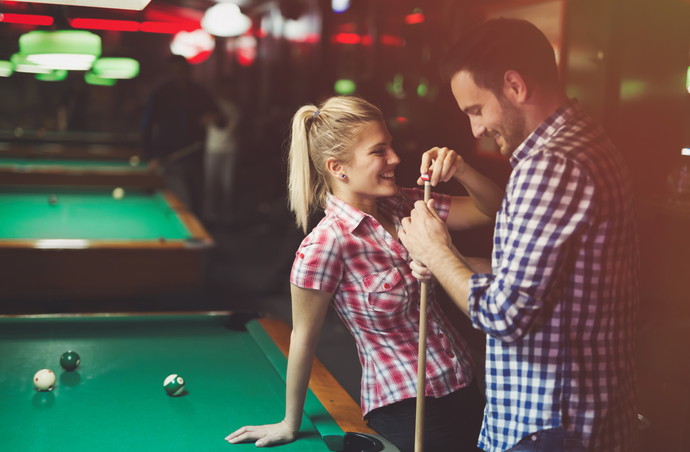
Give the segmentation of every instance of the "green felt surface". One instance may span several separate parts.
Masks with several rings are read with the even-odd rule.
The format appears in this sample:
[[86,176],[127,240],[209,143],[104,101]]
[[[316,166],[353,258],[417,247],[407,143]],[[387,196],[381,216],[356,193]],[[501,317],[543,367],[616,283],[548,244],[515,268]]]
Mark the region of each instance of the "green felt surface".
[[48,169],[81,170],[106,171],[113,170],[121,171],[142,172],[148,171],[147,165],[141,162],[136,165],[131,165],[127,160],[110,160],[69,160],[63,159],[9,158],[0,158],[0,169],[5,168],[20,171],[44,170]]
[[[252,332],[231,330],[226,327],[226,316],[164,316],[28,319],[0,319],[0,435],[3,450],[28,452],[39,451],[239,451],[257,450],[253,444],[231,445],[224,441],[225,436],[242,425],[276,422],[283,418],[285,388],[281,369],[276,370],[273,364],[281,359],[269,356],[280,352],[257,322],[251,326]],[[280,451],[325,451],[329,449],[306,415],[299,439],[293,443],[276,447]],[[57,386],[50,392],[38,392],[33,388],[32,376],[40,368],[51,368],[58,376]],[[179,397],[167,396],[162,385],[164,378],[171,373],[178,373],[186,379],[187,393]],[[63,371],[59,365],[60,354],[69,349],[77,351],[82,357],[80,368],[71,372]],[[313,407],[324,430],[334,434],[343,434],[334,423],[317,414],[326,410],[322,407]]]
[[[5,240],[22,239],[77,239],[100,240],[155,240],[161,237],[171,240],[184,240],[192,237],[189,232],[173,209],[169,205],[160,192],[147,192],[128,189],[122,199],[114,199],[112,188],[106,189],[72,190],[63,188],[28,188],[0,187],[0,237]],[[51,196],[55,196],[57,201],[54,206],[49,203]]]

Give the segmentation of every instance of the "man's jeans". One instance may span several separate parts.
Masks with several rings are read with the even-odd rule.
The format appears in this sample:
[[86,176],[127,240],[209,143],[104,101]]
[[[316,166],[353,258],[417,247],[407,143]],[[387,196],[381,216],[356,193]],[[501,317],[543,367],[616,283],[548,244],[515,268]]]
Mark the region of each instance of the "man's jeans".
[[516,445],[504,452],[587,452],[578,433],[571,432],[558,428],[539,431],[525,437]]

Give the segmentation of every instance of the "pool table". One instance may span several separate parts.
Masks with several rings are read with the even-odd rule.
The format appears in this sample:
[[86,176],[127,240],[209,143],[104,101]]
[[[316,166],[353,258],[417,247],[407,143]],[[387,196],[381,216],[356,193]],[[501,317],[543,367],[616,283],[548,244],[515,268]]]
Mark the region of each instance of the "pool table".
[[88,299],[128,297],[200,287],[203,281],[204,254],[213,244],[213,240],[194,215],[169,191],[126,188],[121,200],[113,197],[113,187],[54,187],[0,186],[0,274],[4,281],[0,295],[0,300],[23,300]]
[[61,140],[54,136],[47,139],[38,139],[0,141],[0,157],[48,158],[58,159],[67,158],[93,160],[117,160],[126,161],[133,156],[141,154],[141,148],[138,144],[108,143],[92,143],[84,141],[82,137],[71,140]]
[[[281,421],[284,414],[286,358],[290,329],[283,321],[227,312],[134,314],[0,317],[0,434],[4,450],[28,452],[93,451],[255,451],[254,443],[231,445],[224,440],[225,436],[243,425]],[[296,441],[271,449],[284,452],[335,451],[398,451],[369,428],[361,419],[361,410],[321,363],[315,360],[300,433]],[[41,368],[50,368],[56,373],[57,381],[53,390],[45,392],[34,390],[32,375]],[[175,372],[185,378],[185,393],[175,397],[167,395],[162,384],[166,376]],[[73,371],[62,370],[59,363],[60,354],[71,349],[81,354],[81,364]],[[361,435],[347,435],[343,432],[356,432]]]
[[145,162],[141,162],[138,157],[134,157],[130,160],[93,160],[62,158],[13,157],[4,157],[0,154],[0,185],[67,185],[116,186],[147,188],[162,188],[164,184],[163,178],[161,174]]

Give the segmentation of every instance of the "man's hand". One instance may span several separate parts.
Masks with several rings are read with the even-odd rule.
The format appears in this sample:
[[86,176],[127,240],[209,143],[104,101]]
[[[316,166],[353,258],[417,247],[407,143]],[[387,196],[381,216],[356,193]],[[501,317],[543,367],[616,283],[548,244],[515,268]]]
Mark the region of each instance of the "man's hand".
[[[420,174],[430,174],[430,184],[435,187],[441,182],[446,182],[455,177],[460,177],[466,169],[467,165],[462,157],[453,150],[446,147],[434,147],[427,151],[422,156],[420,170]],[[417,185],[423,185],[424,181],[421,177],[417,180]]]
[[[428,266],[434,255],[444,248],[452,248],[452,241],[445,224],[438,215],[433,206],[433,200],[429,200],[428,204],[421,201],[417,201],[414,208],[411,213],[410,217],[403,218],[402,223],[402,227],[399,233],[399,238],[410,254],[413,259],[424,266]],[[413,271],[422,270],[419,268],[412,268]],[[424,277],[425,273],[417,273]]]

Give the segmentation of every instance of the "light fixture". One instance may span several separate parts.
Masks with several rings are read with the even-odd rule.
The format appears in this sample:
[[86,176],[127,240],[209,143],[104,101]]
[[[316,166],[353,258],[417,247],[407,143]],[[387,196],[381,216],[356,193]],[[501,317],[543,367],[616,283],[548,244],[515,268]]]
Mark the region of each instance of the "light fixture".
[[238,5],[231,3],[219,3],[207,9],[201,21],[201,25],[203,29],[214,36],[225,37],[233,37],[242,35],[251,28],[251,19],[242,13]]
[[172,54],[184,56],[190,63],[195,64],[203,61],[208,58],[215,47],[215,41],[209,33],[201,29],[198,29],[191,32],[181,31],[174,36],[171,42],[170,49]]
[[56,4],[61,5],[75,6],[94,7],[116,9],[141,10],[145,8],[150,1],[151,0],[15,0],[19,2]]
[[0,60],[0,77],[9,77],[14,71],[14,64],[10,61],[4,60]]
[[51,70],[50,72],[44,73],[36,74],[36,79],[42,81],[61,81],[65,80],[69,72],[65,70]]
[[100,58],[95,61],[92,68],[93,73],[98,76],[111,79],[130,79],[136,77],[139,73],[140,69],[140,65],[138,61],[132,58],[110,57],[106,57],[104,58]]
[[101,86],[113,86],[117,83],[116,79],[107,78],[99,76],[90,71],[84,72],[84,79],[87,84]]
[[20,54],[26,55],[28,61],[50,69],[79,70],[88,70],[96,59],[101,53],[101,38],[96,34],[83,30],[56,30],[52,31],[36,30],[24,34],[19,39]]
[[30,73],[37,74],[41,73],[45,74],[50,72],[52,70],[27,60],[27,56],[22,54],[17,53],[11,56],[11,63],[13,64],[15,72],[26,73]]

